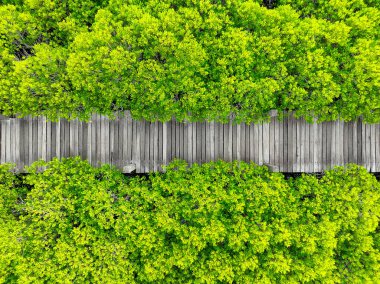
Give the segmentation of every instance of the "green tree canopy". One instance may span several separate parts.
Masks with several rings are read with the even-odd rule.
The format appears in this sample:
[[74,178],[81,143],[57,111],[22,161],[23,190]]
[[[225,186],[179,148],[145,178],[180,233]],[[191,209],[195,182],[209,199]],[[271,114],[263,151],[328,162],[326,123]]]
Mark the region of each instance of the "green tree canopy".
[[[189,168],[185,162],[173,162],[164,173],[151,174],[147,177],[124,177],[120,172],[107,166],[94,168],[79,159],[66,159],[44,163],[36,162],[23,178],[9,173],[10,166],[0,165],[0,281],[6,283],[39,283],[43,282],[66,283],[301,283],[375,283],[380,277],[380,240],[379,236],[380,200],[380,182],[363,168],[353,165],[328,170],[320,180],[311,174],[285,180],[282,174],[269,172],[266,167],[259,167],[253,164],[216,162]],[[43,173],[37,171],[41,165],[47,167]]]
[[3,114],[34,115],[44,114],[50,118],[65,117],[88,118],[92,112],[110,114],[118,110],[131,110],[133,117],[166,121],[175,115],[178,119],[200,120],[209,119],[224,121],[232,114],[239,121],[256,121],[267,117],[269,110],[295,111],[297,115],[321,120],[335,120],[338,116],[349,121],[362,115],[367,122],[380,122],[380,49],[379,42],[380,10],[376,1],[349,0],[341,1],[297,1],[279,0],[269,10],[264,2],[235,0],[229,1],[183,1],[173,0],[123,1],[119,0],[101,1],[66,1],[62,6],[61,1],[27,0],[21,2],[0,6],[0,109]]

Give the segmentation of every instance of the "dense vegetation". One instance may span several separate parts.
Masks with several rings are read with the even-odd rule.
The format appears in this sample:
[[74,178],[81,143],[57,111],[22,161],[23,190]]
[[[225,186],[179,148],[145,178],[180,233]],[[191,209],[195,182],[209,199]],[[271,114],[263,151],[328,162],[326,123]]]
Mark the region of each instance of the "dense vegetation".
[[270,109],[293,110],[306,117],[315,116],[322,120],[336,119],[339,114],[347,121],[362,115],[368,121],[380,121],[380,48],[379,43],[380,7],[379,0],[266,0],[262,1],[226,0],[147,0],[143,1],[125,0],[3,0],[0,9],[0,112],[4,114],[43,114],[53,118],[60,116],[88,118],[92,112],[108,114],[114,111],[129,109],[136,118],[167,120],[174,115],[179,119],[201,120],[206,119],[224,120],[232,113],[240,120],[252,121],[265,117]]
[[[380,183],[363,168],[356,166],[338,167],[325,173],[321,179],[308,175],[286,180],[282,174],[269,172],[266,168],[252,164],[219,162],[188,168],[184,162],[176,162],[170,165],[165,174],[151,174],[148,178],[126,177],[110,167],[94,168],[79,159],[65,159],[61,162],[55,160],[47,164],[37,163],[29,169],[30,174],[20,176],[10,173],[8,165],[0,165],[0,282],[13,283],[376,283],[380,277]],[[47,170],[38,174],[37,169],[44,164]]]

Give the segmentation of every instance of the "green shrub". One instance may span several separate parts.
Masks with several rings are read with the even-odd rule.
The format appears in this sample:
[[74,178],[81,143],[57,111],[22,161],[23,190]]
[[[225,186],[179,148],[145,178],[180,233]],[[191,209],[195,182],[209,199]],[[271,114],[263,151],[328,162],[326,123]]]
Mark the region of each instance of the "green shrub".
[[360,116],[370,122],[380,122],[379,72],[380,58],[379,38],[380,8],[361,0],[331,1],[279,1],[276,8],[268,9],[256,1],[200,1],[158,0],[136,1],[84,1],[72,0],[61,6],[61,1],[29,0],[22,5],[0,5],[0,111],[5,114],[32,115],[43,114],[55,120],[58,116],[88,118],[94,112],[108,115],[119,110],[130,110],[135,118],[166,121],[175,116],[179,119],[200,120],[211,119],[226,121],[231,114],[239,121],[257,121],[268,118],[268,110],[295,111],[298,116],[315,117],[322,121],[338,119],[353,120]]
[[18,217],[21,213],[17,208],[19,203],[22,203],[25,193],[18,177],[9,171],[13,169],[11,165],[0,165],[0,283],[13,283],[18,278],[15,275],[14,267],[17,265],[17,261],[21,253],[21,246],[19,237],[20,235]]
[[[363,168],[353,165],[344,168],[338,167],[328,172],[320,179],[310,175],[286,180],[282,174],[269,172],[266,167],[260,167],[253,164],[217,162],[189,168],[185,162],[177,161],[168,166],[165,173],[152,174],[147,177],[126,177],[116,170],[107,166],[95,168],[77,158],[46,163],[36,162],[22,181],[8,172],[8,167],[0,168],[2,179],[0,194],[4,226],[0,228],[1,247],[0,270],[1,280],[7,283],[242,283],[375,283],[380,276],[379,228],[380,206],[380,183]],[[42,174],[36,170],[41,166],[48,167]]]

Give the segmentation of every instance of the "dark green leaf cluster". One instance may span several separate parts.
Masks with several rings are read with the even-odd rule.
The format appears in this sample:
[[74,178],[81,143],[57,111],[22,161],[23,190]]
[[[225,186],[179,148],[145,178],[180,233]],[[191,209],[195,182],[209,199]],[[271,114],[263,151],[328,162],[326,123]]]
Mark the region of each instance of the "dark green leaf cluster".
[[335,120],[338,116],[349,121],[362,115],[366,121],[380,122],[380,77],[379,73],[380,59],[379,33],[380,19],[379,0],[329,0],[313,1],[299,0],[257,1],[231,0],[221,1],[199,0],[148,0],[142,1],[126,0],[67,0],[25,0],[8,2],[0,6],[0,110],[3,114],[34,115],[45,115],[52,119],[59,117],[78,117],[86,119],[94,112],[108,114],[121,110],[130,110],[135,118],[166,121],[175,116],[180,120],[213,120],[226,121],[231,115],[240,121],[257,121],[268,117],[268,110],[292,111],[309,119],[316,117],[320,120]]
[[[320,179],[310,175],[286,180],[282,174],[269,172],[266,167],[260,167],[253,164],[217,162],[189,168],[186,163],[179,161],[173,163],[162,174],[152,174],[147,177],[126,177],[116,170],[107,166],[95,168],[77,158],[45,163],[36,162],[29,170],[29,174],[21,178],[8,172],[9,166],[0,165],[0,243],[0,282],[9,283],[376,283],[380,277],[380,235],[379,231],[380,205],[380,182],[363,168],[353,165],[331,169]],[[38,172],[42,165],[47,167],[44,172]]]

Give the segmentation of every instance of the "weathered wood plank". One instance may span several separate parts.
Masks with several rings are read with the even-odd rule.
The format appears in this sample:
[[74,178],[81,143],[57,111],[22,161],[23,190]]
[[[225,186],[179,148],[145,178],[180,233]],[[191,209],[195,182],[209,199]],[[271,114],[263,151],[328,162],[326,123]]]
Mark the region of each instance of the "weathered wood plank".
[[339,149],[339,123],[338,121],[334,121],[333,123],[332,132],[332,136],[331,155],[331,167],[333,167],[337,165],[338,164],[338,160],[339,154],[338,155]]
[[16,164],[16,168],[18,168],[20,163],[20,156],[19,158],[20,152],[20,143],[19,139],[20,129],[19,119],[13,119],[13,125],[11,128],[12,144],[12,150],[13,154],[12,155],[13,157],[12,162],[13,160]]
[[130,115],[128,111],[124,112],[122,120],[123,120],[123,134],[122,138],[121,147],[123,155],[122,164],[125,165],[130,163],[131,161],[131,143],[130,141],[131,123],[129,115]]
[[117,122],[118,134],[117,149],[118,155],[117,153],[118,167],[122,168],[124,166],[124,162],[123,157],[124,156],[123,149],[124,139],[123,141],[124,136],[123,135],[125,119],[124,120],[125,115],[123,111],[122,113],[119,114]]
[[190,160],[189,159],[189,140],[188,136],[189,130],[188,132],[189,127],[189,123],[185,121],[186,122],[183,122],[183,155],[183,159],[186,161]]
[[125,149],[126,155],[126,163],[131,163],[132,159],[132,142],[133,134],[132,119],[130,111],[126,112],[126,116],[127,134],[127,140],[125,144],[123,149]]
[[158,151],[159,144],[158,146],[159,140],[159,135],[158,131],[159,129],[159,125],[157,121],[153,123],[152,122],[153,130],[153,154],[152,158],[153,164],[153,171],[157,171],[158,169],[159,149]]
[[132,123],[132,164],[133,162],[136,166],[136,172],[139,173],[141,172],[141,160],[140,143],[141,123],[140,123],[137,121],[133,120]]
[[225,153],[224,155],[225,147],[225,138],[226,134],[225,129],[225,124],[222,124],[221,122],[219,131],[220,135],[220,146],[219,144],[220,150],[220,158],[221,160],[225,160]]
[[304,122],[302,123],[305,129],[304,141],[303,154],[304,164],[303,169],[305,169],[301,172],[310,172],[310,167],[311,161],[309,153],[310,149],[310,123],[305,122],[307,121],[302,121]]
[[108,147],[106,129],[106,125],[105,116],[101,115],[100,118],[100,133],[99,131],[100,139],[100,163],[102,163],[102,164],[106,162],[106,157],[107,153],[106,148]]
[[8,119],[10,120],[6,120],[6,162],[12,162],[13,155],[12,151],[12,147],[11,132],[12,119]]
[[210,140],[211,144],[210,149],[210,161],[214,161],[215,159],[215,127],[215,122],[210,122]]
[[233,152],[237,153],[234,156],[234,160],[241,160],[241,126],[242,125],[238,124],[234,126],[236,133],[236,135],[234,135],[233,143],[235,147],[233,147],[237,150],[233,151]]
[[121,167],[126,165],[127,163],[127,151],[128,145],[127,147],[128,139],[128,131],[127,126],[128,128],[127,121],[127,115],[124,111],[120,119],[119,132],[119,154],[121,155],[120,160]]
[[180,136],[180,125],[178,121],[175,121],[175,134],[174,138],[175,150],[175,157],[176,159],[180,159],[180,143],[181,145]]
[[52,122],[51,125],[51,153],[52,157],[51,158],[53,159],[57,157],[56,149],[57,139],[57,122]]
[[171,162],[172,158],[172,125],[172,121],[168,121],[170,122],[167,122],[167,164],[169,164]]
[[376,172],[380,172],[380,124],[377,124],[376,127],[376,136],[375,134],[376,140],[376,149],[375,158],[376,160],[375,167],[374,171]]
[[5,163],[7,162],[6,157],[6,151],[7,143],[6,138],[7,140],[6,132],[7,124],[7,120],[4,119],[0,120],[1,130],[1,156],[0,154],[1,159],[1,163]]
[[5,140],[4,125],[4,121],[2,118],[0,121],[0,162],[1,164],[5,163]]
[[21,138],[21,130],[22,132],[21,125],[21,119],[16,119],[15,123],[15,152],[16,150],[15,156],[15,160],[17,169],[19,170],[22,168],[21,159],[21,152],[24,156],[23,142],[22,144]]
[[263,138],[262,142],[263,156],[263,163],[265,164],[269,164],[270,162],[269,157],[270,159],[270,152],[272,145],[272,143],[270,143],[270,124],[266,122],[264,122],[262,126],[262,132]]
[[[70,121],[70,154],[68,154],[72,157],[73,156],[78,156],[78,120],[76,119]],[[104,119],[103,120],[104,122]]]
[[228,124],[228,138],[227,151],[228,161],[232,161],[233,159],[232,155],[233,139],[233,123],[231,119],[230,120]]
[[210,149],[211,145],[210,132],[210,124],[208,123],[204,123],[204,139],[205,143],[204,152],[203,163],[208,162],[210,159]]
[[165,167],[167,165],[168,157],[168,151],[167,153],[168,147],[168,123],[166,122],[164,122],[162,128],[162,135],[163,139],[162,144],[162,163]]
[[192,134],[193,140],[192,145],[193,143],[192,147],[193,145],[192,156],[193,154],[192,162],[191,164],[195,163],[197,159],[197,123],[193,123],[192,128]]
[[257,134],[258,156],[257,164],[259,165],[263,165],[264,160],[263,156],[263,125],[262,123],[258,123],[256,124],[257,128]]
[[338,120],[339,132],[338,142],[339,148],[338,155],[338,165],[344,165],[344,160],[343,153],[344,153],[343,149],[344,141],[343,142],[344,136],[344,123],[342,120]]
[[321,123],[321,129],[322,127],[321,134],[322,132],[321,139],[321,152],[322,150],[321,157],[321,169],[326,169],[326,159],[327,155],[326,152],[327,138],[326,123]]
[[16,149],[15,148],[15,142],[14,131],[13,131],[15,127],[15,119],[13,118],[12,117],[9,121],[9,139],[10,143],[9,154],[9,162],[11,162],[15,160]]
[[274,117],[275,129],[275,155],[274,164],[278,166],[278,169],[281,173],[283,170],[283,126],[281,122],[279,121],[277,117]]
[[307,136],[306,129],[306,123],[304,120],[300,119],[298,119],[298,123],[300,131],[300,140],[299,138],[300,144],[300,151],[299,164],[298,166],[299,172],[304,172],[307,170],[306,167],[307,160],[306,159],[306,148],[307,144],[306,137]]
[[282,112],[282,117],[278,119],[279,135],[279,158],[278,156],[279,170],[281,172],[286,172],[287,168],[287,156],[286,152],[287,142],[287,128],[285,128],[285,123],[284,112]]
[[255,134],[254,125],[255,124],[251,123],[249,125],[249,160],[251,161],[255,161],[255,145],[258,145],[255,142],[256,137],[253,135]]
[[271,116],[270,121],[270,123],[268,123],[269,133],[269,140],[268,138],[269,146],[269,156],[268,163],[271,165],[275,165],[275,160],[276,156],[275,145],[276,141],[275,140],[275,118],[274,116]]
[[96,143],[97,147],[96,164],[100,165],[102,162],[102,156],[104,156],[104,152],[102,148],[103,148],[104,143],[102,137],[102,116],[98,114],[96,116],[96,122],[97,120],[96,127]]
[[333,147],[333,145],[335,150],[335,131],[335,122],[327,122],[326,125],[326,146],[325,144],[326,152],[326,164],[325,169],[330,169],[335,160],[335,155],[334,158],[333,160],[332,153],[334,152]]
[[168,137],[168,163],[170,163],[173,159],[175,155],[175,124],[174,120],[171,120],[168,125],[169,126]]
[[318,169],[317,172],[322,172],[323,166],[323,148],[322,150],[323,145],[324,135],[323,131],[323,127],[322,123],[318,123],[317,126],[317,137],[316,142],[318,151],[317,156],[317,165]]
[[[40,160],[42,159],[42,131],[43,125],[42,127],[43,122],[43,118],[41,116],[37,118],[37,132],[36,130],[37,136],[37,143],[36,141],[37,147],[37,159]],[[11,141],[8,142],[11,143]]]
[[224,129],[223,124],[219,123],[218,124],[218,137],[217,141],[218,149],[218,159],[223,160],[223,145]]
[[350,140],[350,138],[349,138],[351,126],[352,125],[348,122],[343,124],[343,163],[346,164],[351,160],[351,155],[350,148],[352,152],[352,146],[351,148],[352,142],[352,135]]
[[93,147],[92,142],[93,130],[93,126],[92,117],[87,125],[87,139],[84,141],[85,145],[85,150],[87,159],[92,166],[93,155],[92,157]]
[[6,144],[7,146],[6,139],[6,120],[0,120],[1,130],[1,156],[0,154],[1,159],[1,163],[6,163]]
[[317,122],[316,118],[313,123],[311,133],[312,133],[311,138],[310,138],[313,145],[312,156],[313,154],[313,167],[312,171],[315,172],[319,172],[321,171],[322,153],[320,145],[321,145],[322,139],[322,133],[321,128],[322,130],[322,125],[317,123]]
[[358,122],[356,121],[354,121],[352,125],[352,162],[354,163],[358,163],[358,127]]
[[334,150],[333,156],[335,160],[334,161],[332,164],[332,166],[336,166],[340,164],[340,148],[341,144],[340,135],[340,127],[339,120],[338,120],[334,122],[335,127],[334,132],[335,141],[333,150]]
[[52,157],[52,123],[51,121],[47,121],[46,124],[46,159],[47,161],[51,161]]
[[192,163],[194,159],[194,149],[193,151],[194,143],[193,130],[194,124],[192,123],[188,123],[188,129],[187,127],[188,133],[188,144],[187,142],[188,150],[188,160],[187,160],[189,164],[193,164]]
[[114,149],[115,131],[115,123],[114,119],[110,120],[109,121],[109,134],[107,135],[109,138],[109,163],[113,164],[115,163],[113,153],[114,153]]
[[87,138],[87,128],[85,131],[85,127],[87,127],[87,124],[88,123],[78,120],[78,148],[77,146],[78,152],[78,156],[80,156],[83,160],[87,159],[86,151],[85,147],[87,146],[83,145],[83,140],[85,139],[85,135]]
[[302,149],[303,143],[302,139],[304,138],[302,137],[303,131],[302,133],[303,128],[302,128],[300,119],[296,119],[295,124],[296,122],[296,167],[295,172],[301,172],[301,161],[302,155],[301,151]]
[[288,168],[288,172],[292,172],[296,171],[296,145],[297,139],[296,124],[294,116],[291,114],[289,114],[288,121]]
[[105,158],[104,163],[110,163],[110,120],[107,118],[109,117],[104,116],[102,122],[104,122],[104,126],[102,136],[104,136],[104,154]]
[[64,143],[65,135],[65,119],[64,121],[63,119],[59,121],[59,126],[57,131],[59,130],[59,134],[57,133],[57,136],[59,136],[59,139],[57,141],[57,152],[59,155],[60,159],[65,156],[65,147]]
[[240,145],[241,149],[241,158],[240,160],[247,162],[249,161],[249,148],[248,150],[248,154],[247,151],[247,146],[249,147],[248,141],[247,140],[247,136],[249,136],[249,132],[247,133],[248,126],[245,123],[241,123],[241,141]]
[[[146,171],[150,171],[152,169],[153,149],[153,132],[152,125],[154,125],[150,122],[149,121],[146,125],[146,136],[147,134],[145,146],[147,149],[147,156],[145,157],[146,167],[145,165]],[[142,143],[141,145],[143,145]]]
[[116,117],[114,128],[115,136],[114,143],[114,147],[113,152],[114,162],[117,167],[121,167],[121,163],[122,151],[120,151],[120,144],[119,146],[120,140],[120,135],[122,138],[122,135],[120,127],[121,123],[121,119],[119,115]]
[[33,136],[32,139],[33,143],[31,143],[32,147],[33,147],[32,152],[31,164],[34,161],[39,160],[40,158],[38,154],[39,143],[38,139],[39,139],[38,131],[39,127],[38,126],[38,122],[39,118],[38,117],[34,117],[36,118],[33,118],[33,133],[32,131]]
[[206,136],[206,122],[202,122],[201,125],[201,150],[201,163],[205,163],[206,161]]
[[144,172],[148,172],[149,170],[149,141],[149,126],[149,122],[145,121],[141,121],[141,137],[140,141],[141,153],[141,171]]
[[[26,139],[28,138],[26,126],[26,122],[25,118],[23,118],[19,120],[20,126],[20,131],[18,135],[19,143],[19,163],[17,166],[20,168],[18,169],[23,169],[25,165],[25,158],[28,156],[26,152],[27,150],[27,143]],[[1,142],[1,126],[0,128],[0,144]],[[1,145],[0,147],[0,153],[1,151]],[[0,159],[0,164],[1,162],[1,158]]]
[[85,154],[83,150],[83,140],[84,132],[83,125],[86,124],[81,121],[78,120],[78,143],[77,148],[78,154],[76,154],[82,158],[82,159],[86,159]]
[[147,162],[149,169],[149,171],[153,171],[153,167],[154,153],[154,123],[150,122],[149,125],[149,159]]
[[370,124],[370,162],[370,166],[371,172],[375,172],[376,166],[376,143],[375,145],[376,139],[376,129],[375,124]]
[[358,163],[359,165],[363,165],[363,145],[362,140],[364,135],[363,134],[364,129],[362,120],[359,117],[357,125],[357,136],[358,140],[357,144],[358,154]]
[[7,161],[7,124],[8,124],[7,120],[3,119],[5,120],[0,120],[1,126],[1,135],[2,133],[1,142],[1,163],[6,163]]
[[366,161],[365,166],[369,172],[370,170],[371,172],[371,159],[372,161],[371,152],[371,128],[370,124],[367,124],[366,122],[365,127],[365,159]]
[[357,163],[357,125],[357,121],[354,121],[350,122],[349,139],[350,139],[348,151],[350,152],[349,163]]
[[196,136],[193,136],[196,142],[196,149],[194,153],[196,154],[196,156],[194,160],[194,162],[198,164],[201,163],[201,159],[202,155],[201,156],[202,148],[201,144],[202,142],[202,137],[201,124],[200,122],[196,122],[195,128],[196,128],[195,134],[194,135]]
[[97,161],[97,154],[98,150],[97,137],[98,136],[97,131],[97,123],[98,125],[97,116],[94,114],[93,113],[91,120],[91,136],[90,147],[92,150],[90,156],[91,154],[91,163],[94,167],[96,165]]
[[377,124],[376,127],[376,143],[375,141],[376,149],[376,154],[375,152],[376,157],[375,170],[373,171],[377,172],[380,172],[380,124]]
[[316,122],[316,120],[314,120],[312,124],[310,126],[309,139],[309,143],[310,147],[309,152],[310,163],[309,168],[310,172],[316,172],[317,168],[317,163],[318,157],[317,159],[318,153],[318,148],[317,150],[316,140],[318,139],[317,134],[318,125]]
[[[55,155],[59,160],[61,157],[61,120],[60,120],[56,122],[56,134],[55,151]],[[29,130],[30,132],[30,127]]]
[[163,123],[159,122],[158,123],[158,140],[159,138],[158,145],[158,162],[157,160],[158,166],[158,171],[162,171],[163,155]]
[[314,153],[317,153],[317,149],[314,149],[316,137],[315,136],[316,129],[316,125],[314,122],[309,125],[308,124],[309,130],[309,138],[308,142],[309,148],[309,165],[308,172],[314,172],[314,171],[316,168],[316,160],[314,156]]
[[5,126],[6,124],[5,133],[5,138],[6,136],[5,142],[6,160],[7,164],[8,163],[12,162],[12,146],[11,133],[11,129],[12,121],[10,118],[9,120],[5,120]]
[[222,154],[222,160],[227,161],[228,157],[228,148],[227,150],[228,142],[228,123],[221,125],[223,136],[221,137],[222,143],[222,150],[221,148]]
[[197,123],[197,138],[196,136],[197,144],[197,149],[196,154],[197,152],[197,157],[196,162],[198,163],[202,163],[202,159],[203,155],[202,156],[203,148],[202,144],[203,142],[203,135],[202,122],[198,122],[200,123]]

